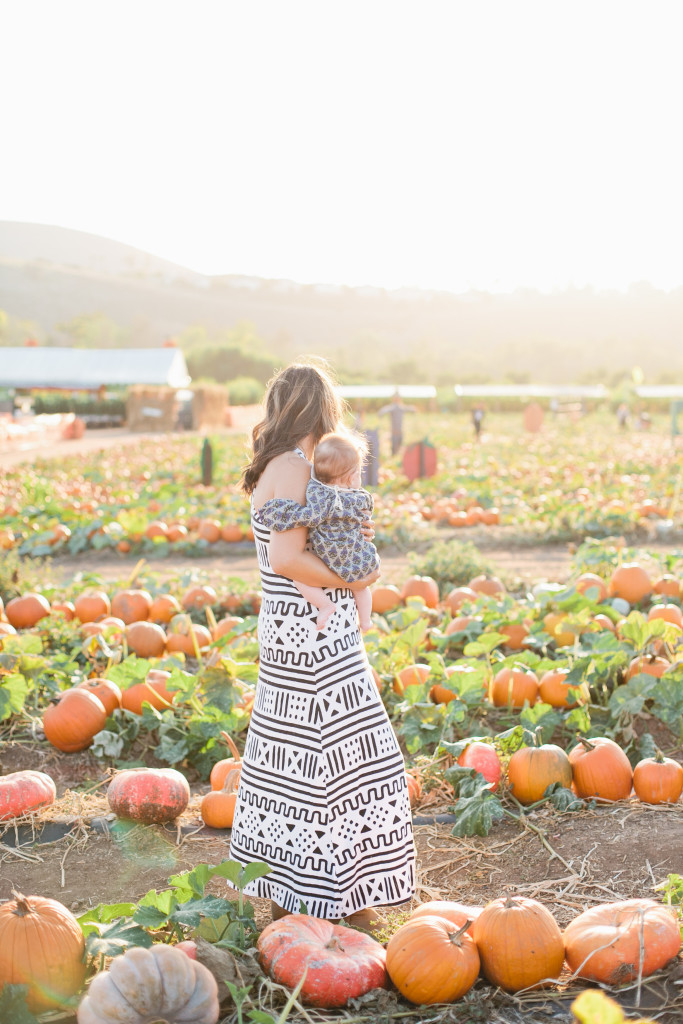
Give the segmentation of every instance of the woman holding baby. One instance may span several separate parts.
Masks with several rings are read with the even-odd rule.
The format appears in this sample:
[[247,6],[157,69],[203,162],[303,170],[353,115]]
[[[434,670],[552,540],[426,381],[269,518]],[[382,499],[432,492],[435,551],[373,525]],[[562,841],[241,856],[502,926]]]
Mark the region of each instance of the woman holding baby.
[[359,469],[363,447],[341,427],[343,409],[328,376],[315,366],[295,364],[277,374],[267,389],[265,418],[253,429],[253,455],[243,475],[243,488],[252,500],[252,520],[262,584],[262,604],[259,619],[259,679],[244,755],[229,855],[238,862],[265,861],[273,870],[247,887],[247,894],[271,899],[274,918],[304,908],[308,914],[370,928],[381,919],[377,907],[405,903],[414,892],[414,848],[403,758],[368,665],[358,618],[367,629],[370,597],[367,587],[379,577],[377,554],[372,544],[371,497],[360,488]]

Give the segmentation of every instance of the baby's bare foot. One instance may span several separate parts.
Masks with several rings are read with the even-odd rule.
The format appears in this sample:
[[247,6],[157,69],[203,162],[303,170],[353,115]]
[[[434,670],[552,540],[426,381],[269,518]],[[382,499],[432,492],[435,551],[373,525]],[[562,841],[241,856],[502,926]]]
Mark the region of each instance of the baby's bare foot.
[[330,601],[329,605],[325,605],[319,609],[319,614],[316,621],[316,626],[318,630],[323,630],[334,613],[336,609],[334,603]]

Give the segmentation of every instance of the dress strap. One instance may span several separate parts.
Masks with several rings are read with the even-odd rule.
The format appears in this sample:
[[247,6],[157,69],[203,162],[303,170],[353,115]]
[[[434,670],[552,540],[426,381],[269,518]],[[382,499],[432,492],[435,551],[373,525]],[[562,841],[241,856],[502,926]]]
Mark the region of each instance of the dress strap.
[[301,448],[297,446],[297,447],[294,448],[293,452],[298,455],[305,460],[308,461],[305,454]]

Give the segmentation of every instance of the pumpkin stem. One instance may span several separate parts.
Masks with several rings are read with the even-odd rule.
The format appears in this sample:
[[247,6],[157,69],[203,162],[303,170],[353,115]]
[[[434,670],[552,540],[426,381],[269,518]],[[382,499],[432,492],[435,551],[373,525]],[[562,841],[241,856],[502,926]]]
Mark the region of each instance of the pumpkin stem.
[[235,793],[239,785],[240,769],[238,768],[233,768],[228,773],[222,788],[222,791],[228,794]]
[[513,908],[516,904],[511,895],[508,892],[504,905],[504,909],[509,909]]
[[663,764],[665,760],[664,756],[660,748],[656,748],[654,760],[657,764]]
[[580,737],[579,733],[579,742],[583,745],[586,750],[590,751],[594,749],[596,745],[590,741],[587,737]]
[[226,743],[235,759],[240,760],[241,756],[239,751],[231,736],[225,731],[221,731],[221,736]]
[[22,894],[15,890],[11,890],[11,894],[15,899],[16,903],[16,907],[12,912],[18,916],[23,917],[31,913],[32,913],[32,908],[28,902],[27,898]]
[[472,920],[468,919],[462,926],[454,932],[448,934],[449,941],[455,945],[460,946],[462,937],[466,933],[468,928],[473,924]]
[[339,940],[335,935],[330,940],[326,945],[325,948],[332,950],[338,950],[344,953],[344,948]]

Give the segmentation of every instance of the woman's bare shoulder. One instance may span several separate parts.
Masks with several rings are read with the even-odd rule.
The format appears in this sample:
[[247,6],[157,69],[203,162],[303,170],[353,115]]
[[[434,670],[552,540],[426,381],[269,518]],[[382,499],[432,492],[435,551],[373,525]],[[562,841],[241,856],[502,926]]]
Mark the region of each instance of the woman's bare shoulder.
[[305,500],[306,487],[310,479],[311,471],[311,465],[307,460],[292,452],[286,452],[273,458],[266,467],[256,487],[263,500],[273,497],[293,498],[303,504]]

